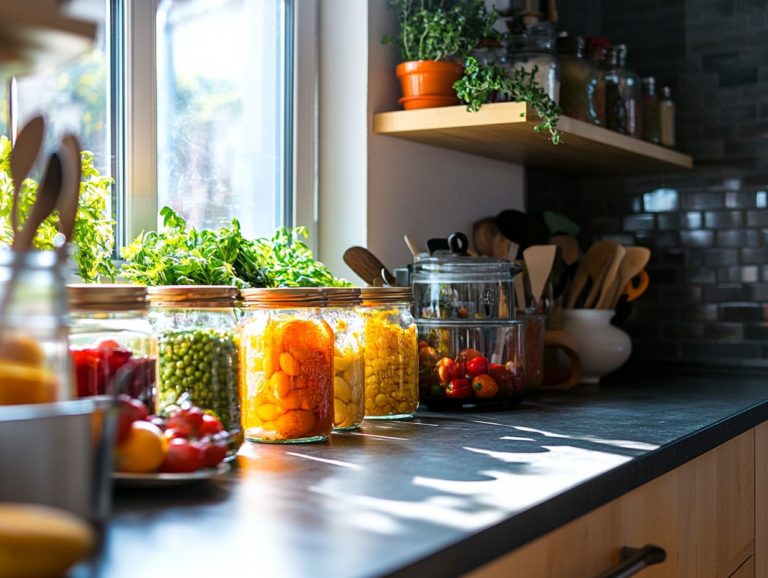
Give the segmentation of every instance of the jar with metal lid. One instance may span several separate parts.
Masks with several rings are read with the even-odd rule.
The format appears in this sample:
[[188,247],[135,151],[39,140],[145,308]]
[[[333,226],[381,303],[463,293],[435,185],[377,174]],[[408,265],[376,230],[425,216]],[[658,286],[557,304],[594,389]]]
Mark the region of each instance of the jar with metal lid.
[[335,430],[348,430],[357,429],[362,421],[365,413],[364,396],[365,379],[363,325],[362,317],[358,309],[361,301],[359,288],[324,288],[328,303],[323,310],[324,317],[334,332],[334,376],[333,380],[334,402],[334,416],[333,425]]
[[239,356],[236,332],[236,308],[237,288],[228,286],[158,286],[148,288],[150,303],[150,320],[158,338],[159,360],[157,394],[158,411],[186,401],[216,416],[230,436],[230,453],[236,451],[242,439],[239,396]]
[[118,371],[124,368],[131,370],[126,383],[122,384],[120,393],[124,393],[145,403],[150,411],[154,413],[157,375],[157,341],[148,318],[148,304],[146,287],[134,285],[104,284],[75,284],[67,286],[69,301],[69,350],[74,367],[76,388],[78,397],[111,394],[112,382]]
[[243,428],[247,440],[257,442],[290,443],[325,441],[333,426],[334,392],[333,388],[334,334],[321,309],[327,302],[324,291],[316,288],[260,288],[242,290],[243,314],[239,327],[241,344]]
[[598,115],[595,108],[595,93],[597,86],[597,76],[594,64],[585,58],[585,42],[582,37],[562,36],[557,39],[557,48],[559,56],[561,86],[559,104],[564,114],[569,117],[594,124],[599,124]]
[[506,260],[484,257],[471,257],[459,252],[439,252],[435,255],[416,259],[412,277],[414,304],[414,315],[417,320],[460,319],[467,320],[501,320],[514,318],[515,307],[514,300],[513,277],[521,271],[521,267]]
[[0,406],[70,400],[75,396],[71,375],[70,359],[67,353],[67,331],[65,321],[67,309],[66,293],[61,267],[63,261],[56,251],[23,251],[1,250],[0,255]]
[[389,287],[366,287],[361,290],[365,348],[365,419],[405,419],[413,417],[418,406],[418,372],[417,329],[411,312],[412,292],[411,288]]
[[529,73],[535,72],[535,79],[545,92],[553,101],[558,102],[560,90],[560,75],[558,61],[555,51],[555,42],[556,34],[555,25],[550,22],[544,22],[527,28],[519,34],[512,35],[509,44],[509,51],[507,71],[511,77],[516,69],[522,68]]

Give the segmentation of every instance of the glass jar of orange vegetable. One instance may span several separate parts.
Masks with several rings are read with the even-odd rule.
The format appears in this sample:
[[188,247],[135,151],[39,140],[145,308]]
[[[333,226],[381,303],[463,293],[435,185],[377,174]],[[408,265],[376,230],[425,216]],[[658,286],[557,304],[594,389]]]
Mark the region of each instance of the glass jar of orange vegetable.
[[417,331],[411,311],[413,297],[411,288],[389,287],[368,287],[361,290],[365,348],[365,419],[385,419],[412,418],[418,406],[418,364]]
[[328,302],[323,311],[324,316],[333,330],[335,343],[333,388],[334,392],[334,430],[350,430],[358,428],[364,417],[364,370],[363,323],[357,308],[360,304],[360,290],[355,288],[326,288],[325,291]]
[[262,289],[243,289],[243,317],[240,322],[241,360],[242,374],[241,381],[242,423],[248,441],[287,443],[325,441],[331,431],[333,420],[333,381],[334,335],[321,310],[327,301],[322,289],[304,288],[284,288]]

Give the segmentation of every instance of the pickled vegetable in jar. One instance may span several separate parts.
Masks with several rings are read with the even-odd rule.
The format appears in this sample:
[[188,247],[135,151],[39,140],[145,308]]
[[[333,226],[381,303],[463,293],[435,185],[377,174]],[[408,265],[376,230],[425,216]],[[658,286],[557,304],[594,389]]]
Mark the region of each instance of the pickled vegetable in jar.
[[322,313],[334,332],[334,418],[333,423],[334,429],[341,430],[357,429],[362,421],[365,413],[364,396],[365,381],[364,376],[364,346],[362,318],[358,310],[360,302],[360,290],[353,288],[326,288],[325,292],[328,302]]
[[242,440],[239,393],[239,347],[236,334],[236,306],[237,288],[227,286],[160,286],[148,288],[150,303],[150,321],[158,336],[159,366],[157,405],[159,412],[186,401],[217,417],[230,435],[230,453],[236,452]]
[[[111,284],[75,284],[67,286],[70,312],[69,330],[69,350],[74,368],[76,389],[78,397],[102,395],[109,393],[121,393],[142,401],[154,413],[157,375],[157,340],[148,319],[148,304],[146,288],[142,286]],[[120,384],[120,391],[114,392],[114,380],[121,369],[126,371],[126,381]]]
[[408,288],[382,288],[370,287],[361,290],[364,326],[365,356],[365,419],[385,419],[412,418],[418,406],[418,365],[417,332],[411,312],[412,290]]
[[320,309],[326,302],[321,290],[301,288],[278,288],[274,289],[248,289],[241,291],[244,302],[244,315],[240,323],[241,357],[242,375],[241,379],[242,421],[246,439],[255,442],[291,443],[325,441],[332,430],[334,399],[333,388],[334,337],[332,329],[323,317]]

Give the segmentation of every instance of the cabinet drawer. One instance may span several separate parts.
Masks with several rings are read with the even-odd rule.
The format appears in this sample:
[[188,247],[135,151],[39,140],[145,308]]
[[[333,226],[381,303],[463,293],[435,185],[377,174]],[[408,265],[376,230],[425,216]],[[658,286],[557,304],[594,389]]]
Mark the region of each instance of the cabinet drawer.
[[667,561],[642,570],[638,578],[727,578],[739,569],[753,553],[755,532],[754,509],[755,503],[754,430],[751,430],[670,472],[469,574],[469,578],[591,578],[618,564],[620,547],[656,544],[667,550]]

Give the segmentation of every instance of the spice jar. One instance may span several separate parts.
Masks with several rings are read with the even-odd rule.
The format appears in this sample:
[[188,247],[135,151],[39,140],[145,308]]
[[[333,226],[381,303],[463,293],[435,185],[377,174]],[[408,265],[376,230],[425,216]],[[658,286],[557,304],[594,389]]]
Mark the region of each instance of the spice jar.
[[659,104],[660,143],[665,146],[670,147],[674,147],[676,143],[675,122],[675,104],[671,97],[671,92],[670,87],[664,86],[661,91],[661,100]]
[[656,91],[655,77],[647,77],[642,79],[642,117],[643,129],[642,134],[643,140],[654,143],[660,143],[659,101]]
[[535,76],[536,81],[553,101],[558,102],[560,91],[560,77],[558,61],[555,51],[555,26],[550,22],[544,22],[527,28],[522,33],[512,36],[509,45],[509,58],[507,70],[511,77],[516,69],[521,68],[530,73],[536,69]]
[[604,78],[605,82],[605,126],[609,129],[624,134],[627,132],[627,110],[620,90],[621,74],[621,70],[618,65],[618,56],[616,50],[612,48],[606,51],[606,61]]
[[154,412],[157,375],[157,341],[148,318],[148,304],[146,287],[133,285],[121,285],[76,284],[67,286],[70,313],[69,320],[69,349],[75,372],[75,383],[78,397],[111,394],[112,381],[120,369],[131,369],[118,393],[124,393],[145,403],[150,412]]
[[325,441],[331,432],[333,417],[333,384],[334,334],[320,309],[327,303],[323,290],[307,288],[277,288],[273,289],[247,289],[242,291],[244,314],[240,324],[242,370],[241,395],[243,406],[243,423],[246,439],[250,441],[288,443]]
[[242,439],[238,379],[238,346],[235,333],[237,288],[228,286],[161,286],[147,288],[150,301],[150,321],[158,337],[159,364],[156,402],[159,410],[187,401],[216,416],[230,435],[230,452],[236,451]]
[[597,79],[594,65],[584,57],[585,43],[583,38],[579,37],[564,36],[557,39],[557,49],[559,54],[560,76],[561,83],[559,104],[565,115],[576,119],[598,125],[598,117],[595,107],[594,102]]
[[418,373],[417,329],[411,313],[412,290],[408,288],[391,287],[381,288],[371,287],[361,289],[365,347],[365,419],[392,419],[413,417],[418,405]]
[[334,375],[333,379],[334,411],[333,427],[338,430],[350,430],[358,428],[363,419],[365,410],[364,399],[364,358],[363,321],[358,309],[361,301],[359,288],[325,288],[327,305],[323,310],[323,315],[334,333]]
[[620,44],[615,47],[619,73],[619,90],[626,112],[626,134],[636,138],[642,138],[643,123],[642,122],[641,87],[639,78],[635,72],[627,68],[627,45]]
[[69,400],[75,396],[70,376],[70,361],[67,352],[67,332],[65,322],[67,303],[59,253],[52,251],[18,251],[0,250],[0,303],[3,309],[0,313],[0,406]]
[[594,94],[594,105],[597,118],[597,124],[601,126],[606,126],[606,104],[605,100],[606,94],[605,77],[607,52],[610,47],[610,43],[606,37],[591,37],[587,38],[586,45],[587,58],[595,66],[596,82]]

